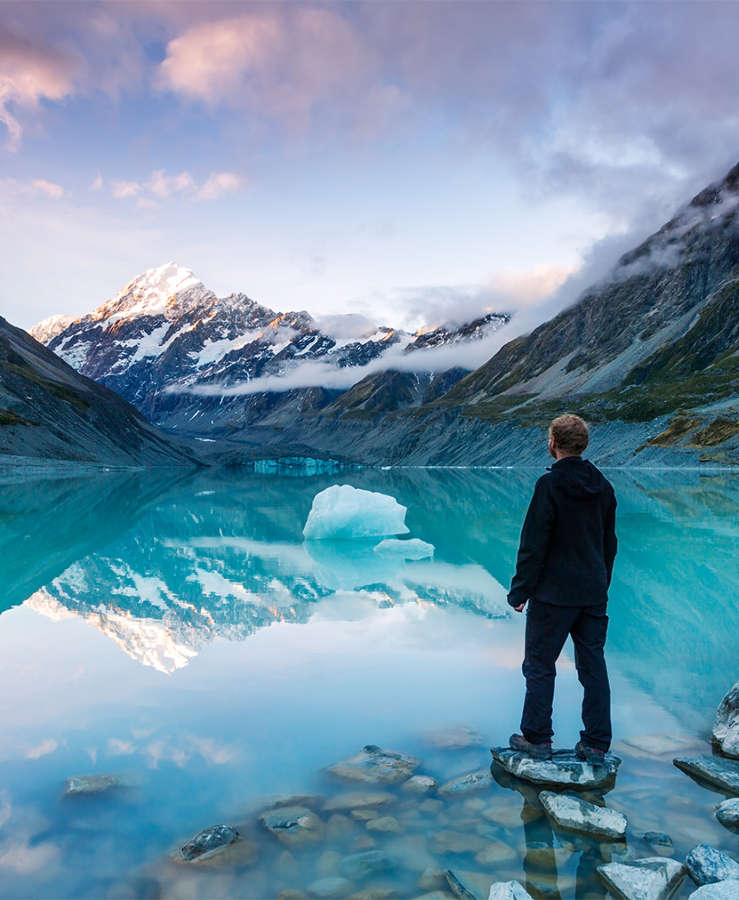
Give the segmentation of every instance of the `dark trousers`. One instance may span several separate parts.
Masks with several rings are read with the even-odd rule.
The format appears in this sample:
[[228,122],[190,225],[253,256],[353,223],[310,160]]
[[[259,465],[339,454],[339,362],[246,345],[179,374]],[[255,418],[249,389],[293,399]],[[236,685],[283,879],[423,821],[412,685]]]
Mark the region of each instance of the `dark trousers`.
[[542,743],[550,741],[553,735],[552,724],[552,709],[556,671],[555,665],[568,635],[572,635],[575,651],[575,662],[580,682],[584,689],[582,716],[584,728],[579,734],[586,745],[606,751],[611,744],[610,689],[604,655],[608,618],[605,604],[585,607],[564,607],[530,600],[527,615],[523,671],[526,681],[526,693],[521,724],[522,735],[531,743]]

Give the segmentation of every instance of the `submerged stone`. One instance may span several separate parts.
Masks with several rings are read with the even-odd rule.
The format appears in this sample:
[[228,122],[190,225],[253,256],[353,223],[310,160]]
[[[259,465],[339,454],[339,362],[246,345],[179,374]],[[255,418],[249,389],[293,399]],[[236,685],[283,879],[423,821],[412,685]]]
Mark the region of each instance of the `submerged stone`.
[[485,847],[475,854],[475,859],[478,864],[484,867],[494,867],[498,865],[502,862],[513,860],[517,857],[517,853],[515,849],[502,841],[498,840],[487,841]]
[[715,883],[700,887],[689,895],[692,900],[723,900],[737,900],[739,897],[739,880],[735,879],[729,879],[722,882]]
[[427,794],[435,791],[438,786],[438,782],[433,777],[426,775],[414,775],[402,784],[402,789],[411,793],[420,794]]
[[542,791],[539,795],[539,799],[547,813],[557,826],[564,829],[596,837],[617,840],[623,839],[627,825],[626,817],[620,812],[593,804],[570,794],[560,794],[549,791]]
[[641,835],[641,839],[651,847],[660,850],[663,854],[666,850],[673,851],[673,842],[669,835],[662,832],[650,831]]
[[223,851],[223,850],[239,838],[239,832],[231,826],[220,824],[203,830],[196,835],[180,848],[180,853],[183,860],[189,862],[204,861]]
[[716,817],[721,824],[729,828],[739,828],[739,798],[731,798],[722,802],[716,810]]
[[351,882],[347,879],[342,877],[337,876],[322,878],[312,883],[308,888],[308,892],[312,897],[323,898],[339,898],[346,897],[352,886]]
[[367,808],[374,808],[394,802],[398,798],[393,794],[388,792],[376,791],[373,792],[367,791],[365,792],[349,792],[334,796],[326,801],[323,807],[324,811],[355,810]]
[[508,881],[506,882],[497,882],[491,885],[488,900],[534,900],[528,892],[518,881]]
[[478,835],[451,830],[442,830],[432,836],[430,842],[433,852],[440,854],[448,853],[457,854],[470,854],[482,851],[486,846],[488,841]]
[[724,754],[739,759],[739,681],[737,681],[724,697],[719,705],[712,732],[714,741],[718,744]]
[[340,871],[348,878],[355,880],[360,880],[394,871],[398,867],[395,858],[379,850],[370,850],[345,857],[340,864]]
[[614,896],[626,900],[667,900],[674,892],[685,874],[684,866],[672,859],[664,857],[651,857],[628,863],[613,862],[598,867],[597,871],[601,879]]
[[443,729],[426,735],[427,742],[438,749],[447,750],[459,750],[483,745],[483,740],[482,735],[474,729],[467,726],[460,726],[452,728]]
[[366,745],[360,753],[329,768],[330,773],[342,779],[381,784],[391,784],[406,780],[418,768],[419,762],[416,758],[396,751],[384,750],[374,745]]
[[718,882],[729,879],[739,879],[739,863],[727,854],[706,844],[700,844],[693,848],[687,856],[685,864],[691,877],[699,885],[703,885]]
[[678,757],[673,760],[674,765],[678,768],[697,779],[719,788],[728,793],[739,796],[739,762],[708,755],[701,755],[693,757]]
[[446,874],[445,870],[431,866],[423,870],[419,880],[418,885],[420,889],[427,892],[447,888]]
[[364,889],[350,895],[349,900],[391,900],[397,896],[397,892],[391,888],[372,887]]
[[318,816],[306,807],[296,806],[292,807],[281,807],[263,812],[259,818],[265,828],[287,846],[299,846],[304,844],[317,842],[322,838],[324,829],[323,823]]
[[367,821],[366,826],[367,830],[371,832],[392,833],[398,833],[403,829],[397,819],[391,816],[384,816]]
[[482,769],[455,778],[442,785],[439,789],[439,794],[450,795],[459,795],[483,789],[488,788],[492,785],[493,781],[490,771],[486,769]]
[[554,751],[551,760],[537,760],[520,752],[501,747],[490,749],[495,762],[511,775],[537,785],[549,787],[567,787],[579,789],[600,788],[612,783],[615,779],[621,760],[612,754],[606,754],[604,765],[595,765],[579,760],[573,751],[569,750]]
[[109,774],[92,774],[94,775],[75,776],[68,778],[65,783],[65,796],[72,796],[101,793],[108,790],[116,788],[125,787],[126,783],[120,776]]

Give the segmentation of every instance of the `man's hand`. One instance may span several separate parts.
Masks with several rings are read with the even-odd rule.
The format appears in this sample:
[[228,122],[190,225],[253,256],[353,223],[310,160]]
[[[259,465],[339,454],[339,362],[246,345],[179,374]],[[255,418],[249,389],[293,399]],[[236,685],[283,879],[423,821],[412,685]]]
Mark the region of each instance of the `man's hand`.
[[524,602],[514,608],[515,611],[519,613],[523,612],[524,609],[526,604],[526,600]]

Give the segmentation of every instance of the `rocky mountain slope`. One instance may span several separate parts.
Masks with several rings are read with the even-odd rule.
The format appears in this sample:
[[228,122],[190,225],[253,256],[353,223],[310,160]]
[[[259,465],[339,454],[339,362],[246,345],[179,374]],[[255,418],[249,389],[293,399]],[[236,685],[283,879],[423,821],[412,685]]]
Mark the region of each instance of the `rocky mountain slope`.
[[[37,324],[32,332],[78,371],[116,391],[156,424],[194,436],[238,436],[244,429],[279,412],[284,419],[329,405],[363,374],[362,368],[375,361],[409,358],[409,354],[482,339],[508,322],[508,315],[489,313],[458,327],[442,326],[414,334],[373,324],[358,316],[336,316],[317,321],[304,311],[278,313],[239,293],[219,298],[186,268],[170,263],[143,273],[95,311],[77,320],[57,315]],[[435,389],[431,375],[404,378],[407,405],[417,405],[444,392],[466,369],[455,367]],[[296,370],[311,365],[317,379],[331,385],[340,375],[341,387],[298,387],[288,391],[278,379],[304,384],[306,379],[293,378]],[[230,390],[235,385],[246,385],[264,378],[264,389]],[[350,370],[358,370],[353,380]]]
[[564,410],[577,411],[592,423],[591,456],[609,464],[739,463],[739,164],[720,182],[705,189],[654,235],[619,260],[607,278],[584,293],[576,303],[528,334],[506,343],[487,363],[412,409],[389,405],[385,395],[409,390],[408,373],[376,373],[321,409],[307,410],[290,421],[267,417],[249,432],[250,441],[288,447],[292,441],[313,447],[318,455],[332,452],[365,462],[425,464],[541,464],[547,459],[542,438],[547,421]]
[[194,457],[192,453],[149,424],[134,408],[109,389],[81,375],[26,333],[0,317],[0,456],[26,457],[105,463],[119,465],[180,465],[193,463]]

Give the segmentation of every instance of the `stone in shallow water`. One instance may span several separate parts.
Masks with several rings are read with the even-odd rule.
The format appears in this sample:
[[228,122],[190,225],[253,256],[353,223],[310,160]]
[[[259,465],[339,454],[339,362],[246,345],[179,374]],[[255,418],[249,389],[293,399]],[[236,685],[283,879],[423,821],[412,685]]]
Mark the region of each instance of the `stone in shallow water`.
[[371,832],[392,833],[399,833],[402,829],[397,819],[391,816],[383,816],[385,817],[373,818],[366,823],[367,830]]
[[526,889],[517,881],[508,881],[506,882],[497,882],[491,885],[488,900],[534,900]]
[[485,847],[475,854],[475,859],[478,864],[484,867],[496,867],[502,862],[513,860],[517,857],[517,853],[515,849],[502,841],[498,840],[493,840],[486,843]]
[[597,872],[606,886],[615,896],[624,900],[665,900],[671,896],[684,876],[685,870],[682,864],[666,857],[650,857],[627,864],[618,862],[609,863],[598,867]]
[[662,855],[673,851],[673,842],[669,835],[662,832],[650,831],[641,834],[641,839],[651,847],[656,850],[660,851]]
[[573,850],[565,846],[556,847],[544,842],[526,842],[525,856],[526,866],[532,866],[536,868],[550,871],[564,866],[572,856]]
[[100,793],[115,788],[125,787],[126,783],[120,776],[109,774],[93,774],[95,775],[74,776],[67,779],[65,783],[65,796],[71,796]]
[[360,753],[329,768],[330,773],[342,779],[381,784],[391,784],[406,780],[418,768],[419,762],[416,758],[396,751],[384,750],[374,745],[366,745]]
[[447,888],[446,874],[445,870],[431,866],[423,870],[418,883],[419,888],[424,891],[432,891]]
[[491,753],[496,763],[513,776],[537,785],[552,787],[567,787],[580,789],[599,788],[614,782],[621,760],[612,754],[607,754],[603,765],[592,765],[577,758],[573,750],[555,750],[551,760],[536,760],[529,756],[509,748],[492,748]]
[[447,884],[452,894],[460,900],[477,900],[476,896],[452,870],[446,870],[446,876]]
[[375,887],[368,888],[352,894],[348,900],[391,900],[397,896],[397,892],[391,888],[384,888]]
[[674,765],[691,776],[706,782],[731,794],[739,796],[739,762],[708,755],[702,755],[693,757],[678,757],[673,760]]
[[394,802],[398,798],[393,794],[388,792],[376,791],[368,791],[364,792],[349,792],[334,796],[326,801],[323,808],[326,811],[353,810],[368,808],[374,808]]
[[455,778],[447,782],[439,788],[439,793],[445,795],[459,795],[483,789],[488,788],[493,784],[493,780],[489,770],[482,769]]
[[626,817],[618,811],[595,805],[570,794],[559,794],[549,791],[542,791],[539,795],[539,799],[547,813],[557,826],[564,829],[596,837],[617,840],[623,839],[627,825]]
[[340,864],[340,870],[344,876],[353,880],[359,880],[392,872],[398,867],[395,858],[379,850],[370,850],[345,857]]
[[420,794],[427,794],[433,792],[438,786],[438,782],[433,777],[426,775],[414,775],[402,784],[402,789],[411,793]]
[[726,900],[737,900],[739,897],[739,880],[735,879],[730,879],[725,881],[703,886],[692,892],[690,895],[691,900]]
[[190,862],[207,860],[223,850],[239,838],[239,832],[231,826],[220,824],[203,830],[196,835],[180,848],[180,853],[183,860]]
[[720,747],[723,753],[734,758],[739,758],[739,680],[733,686],[724,697],[719,706],[713,727],[713,739]]
[[483,739],[480,733],[474,729],[467,726],[458,726],[433,732],[426,735],[427,742],[438,749],[447,750],[458,750],[483,745]]
[[441,854],[447,853],[458,854],[470,854],[482,851],[489,842],[477,835],[451,830],[442,830],[433,835],[430,840],[431,849],[434,853]]
[[716,816],[719,822],[725,826],[730,828],[734,827],[739,829],[739,798],[731,798],[722,802],[716,811]]
[[300,846],[304,844],[318,842],[323,836],[324,829],[323,822],[308,807],[296,806],[294,807],[282,807],[263,812],[259,818],[265,828],[287,846]]
[[308,892],[311,896],[319,898],[337,898],[346,897],[352,887],[351,883],[348,879],[336,876],[319,879],[308,886]]
[[727,854],[705,844],[700,844],[693,848],[687,856],[685,864],[691,877],[699,885],[703,885],[718,882],[729,879],[739,879],[739,863]]

